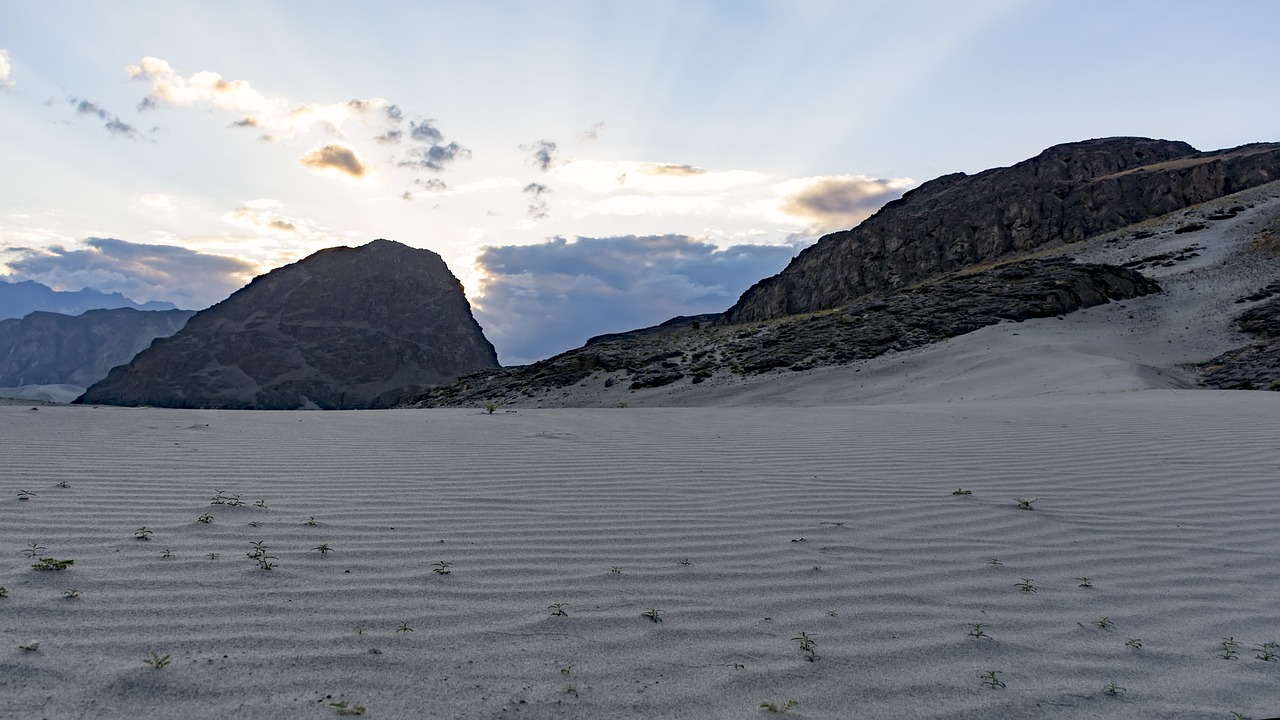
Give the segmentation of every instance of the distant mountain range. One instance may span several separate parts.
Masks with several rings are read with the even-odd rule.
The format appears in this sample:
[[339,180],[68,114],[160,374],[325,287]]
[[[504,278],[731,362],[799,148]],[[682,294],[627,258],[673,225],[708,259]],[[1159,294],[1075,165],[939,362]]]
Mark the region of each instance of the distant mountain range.
[[34,281],[11,282],[0,279],[0,320],[11,318],[21,318],[35,311],[53,312],[68,315],[79,315],[89,310],[98,309],[132,308],[139,310],[158,311],[173,310],[177,308],[173,303],[154,301],[139,304],[119,293],[105,293],[89,288],[77,291],[58,291]]

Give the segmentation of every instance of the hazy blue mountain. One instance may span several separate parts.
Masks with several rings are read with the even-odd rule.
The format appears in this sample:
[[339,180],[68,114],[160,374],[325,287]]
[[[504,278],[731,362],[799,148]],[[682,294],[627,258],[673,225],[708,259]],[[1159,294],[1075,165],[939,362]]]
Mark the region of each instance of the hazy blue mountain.
[[93,309],[131,308],[140,310],[157,311],[173,310],[177,307],[169,302],[152,301],[139,304],[119,293],[105,293],[88,288],[78,291],[56,291],[49,287],[34,281],[10,282],[0,279],[0,319],[21,318],[35,311],[52,312],[75,316]]

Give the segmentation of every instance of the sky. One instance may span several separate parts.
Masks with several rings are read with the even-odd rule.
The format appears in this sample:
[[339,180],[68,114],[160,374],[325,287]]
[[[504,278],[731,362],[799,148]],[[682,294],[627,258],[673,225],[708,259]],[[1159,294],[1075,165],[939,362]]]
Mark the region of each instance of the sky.
[[2,0],[0,27],[0,280],[35,280],[60,290],[96,289],[198,310],[222,300],[253,277],[324,248],[387,238],[439,253],[461,282],[503,364],[530,362],[579,345],[590,336],[655,324],[676,315],[719,312],[826,232],[850,228],[905,191],[939,175],[1011,165],[1056,144],[1119,134],[1176,139],[1206,150],[1280,139],[1278,2],[1055,0],[705,0],[477,2],[49,2]]

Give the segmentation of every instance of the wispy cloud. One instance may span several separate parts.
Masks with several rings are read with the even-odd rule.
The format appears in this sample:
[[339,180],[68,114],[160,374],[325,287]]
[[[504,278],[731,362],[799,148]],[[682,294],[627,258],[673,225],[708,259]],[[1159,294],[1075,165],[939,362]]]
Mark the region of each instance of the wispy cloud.
[[104,121],[103,127],[112,134],[130,139],[137,139],[140,135],[136,128],[126,123],[120,118],[92,101],[73,98],[67,98],[77,114],[95,117]]
[[408,150],[405,156],[398,164],[403,167],[436,171],[442,171],[449,165],[460,159],[471,157],[471,151],[455,142],[444,145],[435,145],[415,147]]
[[543,184],[537,183],[530,183],[523,188],[522,192],[529,195],[529,202],[527,208],[527,214],[532,218],[536,220],[546,218],[549,213],[547,204],[543,196],[551,192],[551,188]]
[[581,140],[588,142],[598,141],[601,136],[605,127],[607,127],[607,123],[603,121],[598,121],[600,122],[593,123],[588,130],[584,131],[581,135]]
[[818,234],[853,227],[868,217],[884,204],[899,197],[916,182],[909,178],[881,179],[850,175],[803,178],[785,182],[779,186],[779,210],[786,215],[808,223],[807,233]]
[[17,257],[5,263],[17,278],[36,280],[57,289],[76,290],[89,287],[106,292],[120,292],[138,301],[167,300],[185,308],[199,309],[223,299],[259,271],[258,266],[238,258],[200,253],[183,247],[134,243],[118,239],[90,237],[84,240],[80,249],[56,245],[46,248],[9,248],[7,252]]
[[346,143],[334,142],[314,148],[301,158],[300,163],[305,167],[321,171],[335,171],[352,178],[359,179],[365,177],[368,171],[366,166],[354,149]]
[[528,145],[520,145],[519,149],[528,154],[528,162],[545,172],[554,164],[555,160],[554,156],[557,149],[557,144],[549,140],[542,139]]
[[0,49],[0,90],[14,87],[17,83],[10,78],[11,68],[9,54],[7,49]]
[[675,316],[719,312],[727,308],[754,282],[782,269],[798,249],[796,245],[738,245],[722,248],[706,240],[681,234],[566,239],[561,236],[541,244],[484,248],[477,260],[481,290],[473,302],[478,318],[507,364],[529,362],[581,345],[590,336],[653,325]]

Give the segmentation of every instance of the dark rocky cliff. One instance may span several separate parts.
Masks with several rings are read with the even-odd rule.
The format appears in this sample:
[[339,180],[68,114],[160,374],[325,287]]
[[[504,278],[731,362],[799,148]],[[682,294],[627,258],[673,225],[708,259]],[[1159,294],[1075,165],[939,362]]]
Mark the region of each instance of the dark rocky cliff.
[[88,390],[79,402],[177,407],[267,409],[384,407],[458,376],[497,366],[496,353],[473,318],[461,285],[437,254],[386,240],[378,240],[357,248],[330,248],[257,278],[223,302],[195,315],[178,335],[159,341]]
[[1012,167],[989,170],[975,175],[953,174],[923,184],[851,230],[830,234],[799,254],[780,274],[754,284],[724,316],[732,324],[836,308],[866,294],[904,287],[927,278],[1055,242],[1073,242],[1280,178],[1280,144],[1261,144],[1202,154],[1186,143],[1138,138],[1107,138],[1056,146]]
[[156,338],[170,336],[180,329],[195,312],[182,310],[148,311],[123,308],[106,310],[91,310],[77,316],[46,312],[34,312],[23,318],[0,321],[0,387],[35,385],[66,384],[86,387],[104,378],[113,367],[127,363]]

